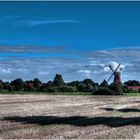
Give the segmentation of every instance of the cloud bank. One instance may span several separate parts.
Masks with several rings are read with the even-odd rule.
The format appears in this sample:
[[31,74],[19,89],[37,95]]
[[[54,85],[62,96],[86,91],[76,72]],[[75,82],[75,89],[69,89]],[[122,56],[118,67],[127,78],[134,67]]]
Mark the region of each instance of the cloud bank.
[[24,26],[31,27],[45,25],[52,24],[67,23],[75,23],[79,21],[75,20],[69,19],[64,19],[50,20],[31,20],[25,19],[27,20],[18,20],[16,24],[14,25],[19,26]]
[[[36,77],[40,78],[41,80],[45,82],[49,80],[53,80],[54,74],[58,73],[62,74],[65,81],[78,80],[82,80],[86,78],[90,78],[97,82],[101,82],[109,77],[112,72],[106,65],[109,62],[116,62],[121,63],[123,67],[122,74],[122,82],[127,80],[132,79],[140,80],[140,72],[139,74],[140,68],[140,48],[127,48],[117,49],[105,50],[89,52],[80,52],[70,51],[64,47],[53,47],[44,47],[24,46],[20,47],[20,46],[15,47],[7,46],[0,46],[0,79],[5,81],[14,79],[20,77],[25,80],[32,79]],[[53,54],[53,58],[51,55],[49,54]]]
[[0,14],[0,24],[2,25],[6,23],[7,24],[11,27],[33,27],[45,25],[56,24],[72,23],[77,23],[81,22],[75,19],[66,19],[68,18],[64,19],[41,19],[38,17],[33,19],[32,17],[28,16],[18,16],[12,15],[14,16],[9,15],[1,16]]

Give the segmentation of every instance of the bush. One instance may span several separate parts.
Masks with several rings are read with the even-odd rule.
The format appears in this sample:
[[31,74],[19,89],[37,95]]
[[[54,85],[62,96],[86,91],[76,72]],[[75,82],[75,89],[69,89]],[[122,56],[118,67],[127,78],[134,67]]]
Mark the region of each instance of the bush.
[[52,93],[57,93],[58,92],[56,88],[57,87],[48,87],[45,91],[45,92]]
[[48,87],[41,91],[45,92],[56,93],[72,92],[77,92],[78,91],[76,87],[74,86],[67,86],[63,85],[65,86],[58,86],[52,87]]
[[110,89],[114,91],[115,95],[123,95],[123,88],[122,84],[111,84],[109,87]]
[[105,80],[99,85],[102,87],[107,87],[108,85],[107,81]]
[[56,87],[58,88],[60,92],[77,92],[77,88],[74,86],[62,86],[60,87]]
[[93,90],[93,95],[115,95],[115,92],[110,89],[107,87],[100,87],[100,88],[94,91]]
[[82,82],[78,85],[78,91],[82,92],[86,92],[87,88],[86,84]]
[[3,88],[3,84],[4,83],[0,82],[0,90],[4,89]]
[[78,90],[78,87],[80,83],[80,81],[73,81],[69,83],[67,83],[67,87],[68,86],[76,87]]

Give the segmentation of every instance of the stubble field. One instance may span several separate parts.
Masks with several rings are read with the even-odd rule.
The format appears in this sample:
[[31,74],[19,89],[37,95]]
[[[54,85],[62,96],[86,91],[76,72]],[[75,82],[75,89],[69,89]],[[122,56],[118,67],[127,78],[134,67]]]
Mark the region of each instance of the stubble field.
[[74,96],[52,95],[4,95],[0,94],[0,138],[11,139],[20,139],[18,138],[27,139],[36,139],[40,138],[51,139],[90,139],[110,139],[140,139],[140,97],[136,97],[114,96]]

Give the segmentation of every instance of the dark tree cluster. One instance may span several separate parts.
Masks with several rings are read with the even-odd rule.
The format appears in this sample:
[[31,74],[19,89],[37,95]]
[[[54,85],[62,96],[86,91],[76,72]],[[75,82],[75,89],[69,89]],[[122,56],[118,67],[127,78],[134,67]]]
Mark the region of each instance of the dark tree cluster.
[[106,80],[105,80],[98,86],[97,87],[94,91],[93,89],[93,95],[123,95],[123,84],[122,83],[118,84],[111,83],[110,85],[108,84]]
[[46,83],[44,83],[37,78],[36,78],[32,80],[24,81],[20,78],[18,78],[10,82],[2,82],[4,81],[0,80],[0,90],[17,91],[23,91],[42,92],[52,93],[67,92],[92,92],[94,96],[95,95],[122,95],[124,91],[125,92],[128,90],[126,90],[128,86],[140,86],[140,85],[139,81],[134,80],[130,80],[126,82],[123,84],[116,85],[112,83],[112,84],[109,85],[105,79],[101,84],[96,83],[90,79],[85,79],[82,81],[74,81],[67,83],[65,83],[62,77],[62,75],[58,74],[56,74],[53,80],[54,81],[49,81]]
[[97,90],[92,93],[97,94],[104,94],[104,95],[106,94],[111,95],[109,94],[116,95],[122,95],[124,93],[129,93],[129,92],[131,93],[140,92],[140,82],[135,80],[129,80],[123,83],[117,84],[113,84],[112,82],[109,86],[108,83],[104,80],[100,85],[99,87],[98,85],[98,90]]
[[53,81],[49,81],[46,83],[41,82],[38,78],[36,78],[32,80],[24,81],[20,78],[18,78],[10,82],[6,82],[0,81],[0,88],[1,90],[16,91],[25,91],[42,92],[49,92],[53,93],[60,92],[92,92],[92,91],[95,87],[96,83],[95,83],[90,79],[86,79],[82,81],[74,81],[67,83],[65,83],[62,77],[62,75],[58,74],[56,74]]
[[126,82],[124,82],[124,85],[129,86],[140,86],[140,82],[135,80],[130,80]]
[[126,82],[124,82],[124,92],[131,93],[139,93],[140,91],[140,82],[135,80],[129,80]]

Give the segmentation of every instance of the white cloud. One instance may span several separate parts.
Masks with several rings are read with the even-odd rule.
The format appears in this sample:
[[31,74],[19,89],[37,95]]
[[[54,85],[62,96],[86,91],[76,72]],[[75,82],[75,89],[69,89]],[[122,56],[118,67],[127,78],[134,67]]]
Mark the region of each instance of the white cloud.
[[48,75],[50,73],[47,71],[40,71],[39,74],[42,75]]
[[20,72],[27,72],[29,70],[25,69],[22,69],[18,68],[17,71]]
[[92,71],[88,70],[78,70],[78,73],[81,73],[85,76],[89,77],[91,75]]
[[1,68],[0,66],[0,73],[7,74],[11,73],[12,71],[12,69],[10,68]]
[[[89,54],[85,52],[84,56],[82,53],[75,52],[79,55],[81,55],[81,59],[77,59],[77,57],[73,58],[74,57],[66,58],[65,56],[59,57],[57,55],[54,57],[32,57],[30,54],[30,57],[24,57],[24,49],[25,48],[19,48],[23,54],[14,56],[12,55],[12,51],[10,51],[10,47],[9,46],[8,51],[6,50],[8,55],[4,56],[2,52],[0,54],[1,55],[0,59],[0,79],[5,80],[12,80],[16,78],[20,77],[24,80],[32,79],[36,77],[40,78],[42,81],[46,82],[49,80],[53,80],[54,77],[56,73],[61,73],[65,81],[80,80],[82,80],[86,78],[90,78],[94,80],[93,81],[97,82],[101,82],[105,79],[108,79],[111,73],[111,71],[108,66],[107,68],[106,65],[107,63],[112,62],[117,62],[122,64],[122,66],[123,70],[121,71],[122,81],[127,81],[125,80],[133,79],[140,80],[140,73],[139,75],[140,69],[140,57],[137,56],[139,55],[140,56],[140,51],[134,49],[128,52],[128,51],[123,50],[123,55],[121,50],[116,49],[118,50],[113,50],[113,52],[110,50],[106,53],[102,55],[102,53],[94,52]],[[41,52],[42,51],[42,47],[40,51],[38,47],[36,50],[37,51]],[[57,47],[52,50],[53,51],[57,51]],[[1,52],[4,48],[0,48]],[[4,57],[9,59],[1,59],[1,58],[5,58]],[[124,51],[128,53],[125,55]],[[26,52],[30,52],[27,50],[25,50]],[[35,49],[32,53],[33,55],[34,53]],[[68,55],[71,55],[70,51]],[[112,53],[109,56],[108,53]]]
[[77,72],[89,74],[92,72],[89,70],[80,70]]
[[52,53],[57,52],[64,52],[65,50],[66,49],[62,46],[49,46],[45,47],[39,46],[4,46],[0,45],[0,52],[9,53],[50,53],[54,52]]
[[66,23],[72,23],[79,22],[79,21],[71,19],[58,19],[56,20],[21,20],[17,21],[16,26],[18,25],[19,26],[36,26],[50,24]]
[[106,72],[110,72],[110,68],[109,67],[105,67],[102,69]]

